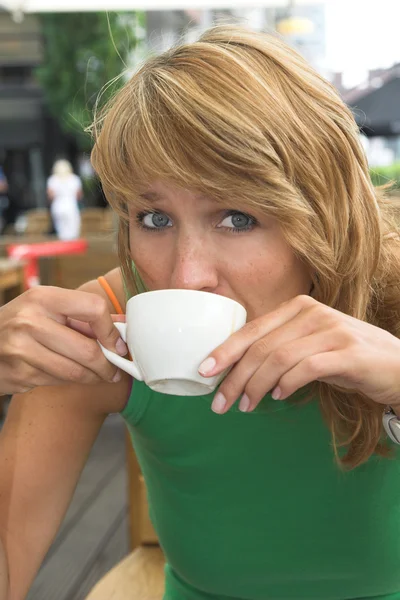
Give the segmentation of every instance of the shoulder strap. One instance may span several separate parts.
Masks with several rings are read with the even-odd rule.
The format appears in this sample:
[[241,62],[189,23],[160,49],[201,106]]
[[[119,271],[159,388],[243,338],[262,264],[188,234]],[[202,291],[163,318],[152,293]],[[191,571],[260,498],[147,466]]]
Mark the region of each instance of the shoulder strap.
[[115,309],[117,314],[124,314],[120,304],[116,296],[111,287],[105,278],[105,277],[101,276],[97,278],[98,283],[99,283],[107,295],[109,299],[113,305]]

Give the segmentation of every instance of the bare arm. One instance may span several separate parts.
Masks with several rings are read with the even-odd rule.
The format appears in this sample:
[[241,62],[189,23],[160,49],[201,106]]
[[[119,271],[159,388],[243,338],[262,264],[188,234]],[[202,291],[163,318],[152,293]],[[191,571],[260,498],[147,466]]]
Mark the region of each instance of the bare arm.
[[[42,387],[13,397],[4,427],[0,434],[0,600],[20,600],[24,599],[58,530],[67,510],[80,475],[103,421],[108,413],[121,411],[129,396],[130,378],[124,374],[123,379],[117,384],[104,383],[92,385],[67,385]],[[80,289],[104,294],[97,282],[93,282]]]
[[0,537],[0,600],[7,599],[8,589],[9,589],[8,568],[5,552]]
[[54,193],[48,185],[46,192],[47,190],[47,198],[50,205],[52,201],[53,201],[55,196]]

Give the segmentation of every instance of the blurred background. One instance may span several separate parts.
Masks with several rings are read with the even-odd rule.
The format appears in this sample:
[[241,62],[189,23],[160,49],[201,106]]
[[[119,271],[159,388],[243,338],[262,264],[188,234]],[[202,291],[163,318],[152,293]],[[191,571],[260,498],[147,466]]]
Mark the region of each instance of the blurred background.
[[[0,0],[0,305],[36,282],[73,288],[117,266],[113,217],[107,208],[101,188],[90,166],[91,136],[84,130],[90,125],[100,89],[103,103],[149,54],[163,51],[180,39],[193,40],[206,28],[221,19],[245,23],[257,30],[274,30],[298,50],[334,85],[354,113],[375,183],[395,182],[393,194],[400,195],[400,46],[399,41],[400,1],[394,0],[158,0]],[[29,596],[29,600],[83,600],[95,582],[123,557],[140,544],[157,544],[157,540],[147,520],[143,482],[126,444],[124,426],[115,414],[107,420],[88,462],[62,529],[49,553]],[[81,247],[53,246],[60,236],[50,210],[46,191],[55,160],[68,160],[83,189],[79,199]],[[37,272],[32,280],[22,260],[35,261]],[[12,252],[9,247],[23,244],[25,251]],[[8,403],[3,401],[3,415]]]
[[[128,75],[148,53],[161,51],[182,37],[191,40],[217,19],[228,18],[246,22],[255,29],[275,29],[290,43],[303,53],[312,64],[337,87],[345,101],[356,110],[359,123],[364,126],[364,143],[371,165],[387,176],[399,176],[400,142],[400,47],[398,40],[400,4],[397,0],[364,1],[360,0],[253,0],[254,8],[247,8],[248,2],[212,0],[131,0],[59,0],[55,3],[45,0],[0,0],[0,163],[8,182],[9,209],[3,217],[5,225],[12,224],[22,212],[36,208],[46,208],[46,181],[56,158],[67,157],[84,184],[83,207],[104,206],[101,190],[94,180],[88,159],[91,141],[83,128],[90,124],[94,105],[99,91],[128,65]],[[105,97],[115,89],[117,83],[104,91]],[[122,12],[107,12],[115,9],[120,7]],[[50,12],[56,5],[59,13]]]

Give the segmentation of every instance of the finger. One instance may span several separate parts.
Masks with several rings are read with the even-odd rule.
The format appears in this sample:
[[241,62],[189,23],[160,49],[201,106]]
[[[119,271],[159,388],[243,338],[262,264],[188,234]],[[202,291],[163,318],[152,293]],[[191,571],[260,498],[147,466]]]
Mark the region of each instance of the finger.
[[68,318],[74,319],[80,321],[90,324],[96,338],[101,342],[103,346],[123,356],[128,352],[126,345],[120,337],[118,330],[114,327],[113,323],[106,300],[96,294],[75,290],[69,290],[49,286],[49,287],[38,286],[26,293],[29,301],[42,306],[60,322],[65,325]]
[[333,379],[337,380],[345,377],[349,362],[349,358],[344,352],[338,351],[331,351],[310,356],[301,361],[292,369],[287,372],[281,377],[273,391],[275,400],[284,400],[299,389],[314,381],[324,381],[328,383],[334,383]]
[[299,296],[290,301],[283,304],[273,311],[248,323],[238,331],[233,334],[222,344],[213,351],[203,362],[199,368],[199,373],[205,377],[210,377],[220,373],[242,358],[242,357],[251,345],[271,332],[294,318],[304,309],[313,306],[317,301],[307,296]]
[[[228,411],[240,395],[244,393],[239,404],[239,409],[243,412],[251,412],[267,393],[276,386],[281,377],[298,363],[307,357],[311,355],[326,351],[331,348],[332,342],[327,337],[325,332],[320,332],[293,341],[272,351],[251,377],[245,381],[236,382],[231,386],[228,377],[222,382],[218,393],[223,395],[225,402],[223,410],[215,411],[220,413]],[[222,407],[222,400],[217,394],[214,400],[217,408]],[[237,365],[232,372],[239,366]]]
[[66,324],[69,328],[89,338],[96,339],[96,337],[90,324],[80,321],[73,319],[68,318]]
[[35,387],[39,385],[49,385],[63,383],[97,383],[102,380],[97,374],[83,366],[70,359],[53,352],[47,348],[38,343],[32,338],[26,338],[22,355],[18,357],[18,352],[13,355],[12,363],[15,374],[13,380],[25,387]]
[[[271,390],[274,395],[274,399],[277,399],[276,388],[285,374],[294,369],[297,365],[314,356],[334,351],[339,346],[328,337],[325,332],[320,332],[294,341],[286,346],[282,346],[271,353],[261,367],[247,383],[245,389],[245,399],[242,398],[239,408],[244,412],[248,412],[254,409],[266,394]],[[308,383],[314,380],[310,379]]]
[[[286,356],[288,351],[292,352],[291,347],[295,351],[295,346],[289,346],[292,342],[306,338],[310,335],[316,327],[320,328],[310,316],[310,311],[313,308],[304,310],[282,326],[277,328],[251,345],[244,355],[236,364],[227,376],[221,385],[219,391],[224,395],[227,400],[227,409],[242,395],[247,384],[259,369],[265,362],[270,354],[276,351],[281,352]],[[332,345],[325,331],[323,337],[319,338],[325,345]],[[264,386],[263,396],[271,388],[265,389]]]
[[96,374],[100,380],[113,382],[118,371],[117,367],[106,359],[101,350],[97,341],[79,333],[47,318],[38,319],[32,332],[34,339],[54,353],[56,355],[70,359],[76,364]]
[[[73,319],[68,318],[66,323],[68,327],[86,336],[91,338],[96,339],[96,336],[91,326],[87,323]],[[117,322],[126,322],[126,319],[125,315],[116,314],[112,314],[111,317],[114,323]]]

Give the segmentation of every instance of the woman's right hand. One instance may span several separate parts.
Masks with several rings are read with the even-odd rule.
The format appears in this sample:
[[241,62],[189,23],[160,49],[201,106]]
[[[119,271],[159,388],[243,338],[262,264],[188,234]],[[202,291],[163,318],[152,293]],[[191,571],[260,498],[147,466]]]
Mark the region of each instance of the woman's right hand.
[[39,286],[29,290],[4,306],[0,307],[0,394],[11,394],[25,392],[37,386],[71,383],[92,383],[118,381],[121,375],[117,368],[106,360],[97,342],[98,339],[103,346],[123,356],[127,353],[127,349],[112,321],[124,321],[126,317],[119,315],[110,315],[106,300],[96,294],[75,290],[71,290],[54,287]]

